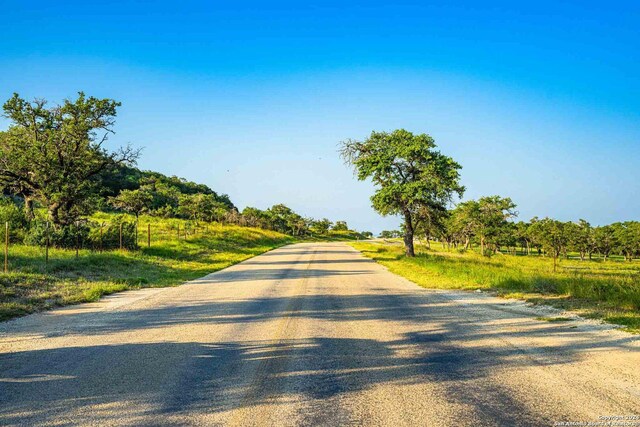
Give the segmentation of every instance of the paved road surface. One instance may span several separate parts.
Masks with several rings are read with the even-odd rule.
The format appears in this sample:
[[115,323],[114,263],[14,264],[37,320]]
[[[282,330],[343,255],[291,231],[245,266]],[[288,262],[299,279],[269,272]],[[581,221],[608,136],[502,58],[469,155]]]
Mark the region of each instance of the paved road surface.
[[546,426],[558,421],[596,421],[601,415],[640,415],[640,349],[637,339],[617,331],[594,330],[586,323],[554,324],[535,320],[536,313],[522,305],[472,293],[426,291],[390,273],[346,245],[337,243],[312,243],[284,247],[180,287],[126,292],[92,303],[48,312],[0,324],[0,425],[41,424],[64,425],[303,425]]

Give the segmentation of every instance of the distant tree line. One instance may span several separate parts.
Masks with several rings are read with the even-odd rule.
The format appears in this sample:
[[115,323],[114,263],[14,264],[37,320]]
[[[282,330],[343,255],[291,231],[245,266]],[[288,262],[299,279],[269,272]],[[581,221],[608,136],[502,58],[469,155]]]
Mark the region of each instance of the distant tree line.
[[[3,114],[10,122],[9,129],[0,132],[0,211],[0,222],[9,221],[20,230],[13,235],[37,244],[47,237],[54,245],[70,246],[80,232],[85,242],[94,233],[86,217],[97,211],[128,212],[138,218],[140,214],[209,222],[213,221],[265,228],[296,236],[325,235],[331,232],[349,233],[353,236],[365,237],[350,230],[344,220],[333,223],[326,219],[318,220],[304,218],[285,205],[279,204],[265,210],[249,207],[240,212],[226,194],[219,194],[205,185],[151,171],[142,171],[135,167],[140,151],[129,146],[110,151],[104,147],[112,133],[119,103],[113,100],[88,97],[81,91],[75,100],[65,100],[62,105],[48,106],[45,100],[26,101],[16,93],[3,105]],[[121,216],[116,221],[125,221]]]
[[539,219],[535,217],[528,222],[514,220],[517,215],[515,203],[511,199],[498,196],[491,196],[461,203],[451,210],[442,212],[442,214],[421,222],[420,231],[430,246],[430,240],[439,240],[443,245],[464,250],[470,249],[474,245],[485,255],[489,256],[503,250],[516,254],[528,255],[532,253],[549,255],[556,261],[560,257],[567,257],[569,253],[577,253],[581,260],[590,259],[596,254],[605,260],[612,254],[619,254],[629,261],[640,256],[640,221],[617,222],[609,225],[593,226],[583,218],[576,222],[564,222],[550,218]]

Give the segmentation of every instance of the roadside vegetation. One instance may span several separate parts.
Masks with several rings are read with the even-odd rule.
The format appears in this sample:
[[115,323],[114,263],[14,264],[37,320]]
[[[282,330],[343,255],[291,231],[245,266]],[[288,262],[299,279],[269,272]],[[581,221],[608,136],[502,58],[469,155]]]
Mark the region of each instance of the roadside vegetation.
[[601,319],[610,323],[622,325],[630,332],[640,333],[640,263],[624,261],[623,256],[607,260],[597,259],[580,261],[579,254],[569,253],[569,258],[560,260],[554,273],[554,261],[549,257],[534,255],[526,256],[499,253],[491,257],[481,255],[477,252],[443,248],[441,242],[430,242],[429,249],[425,243],[416,245],[417,252],[415,257],[405,257],[402,245],[399,241],[381,242],[352,242],[353,247],[387,267],[392,271],[426,288],[492,291],[503,297],[524,299],[530,302],[549,305],[573,311],[585,317]]
[[[125,290],[147,287],[174,286],[224,268],[269,250],[293,242],[292,237],[274,231],[214,223],[201,223],[197,230],[193,228],[193,224],[181,219],[162,219],[143,215],[140,220],[145,226],[139,237],[145,242],[136,250],[114,250],[102,252],[88,249],[80,249],[77,257],[74,249],[49,248],[49,261],[45,262],[45,248],[33,245],[15,244],[10,247],[10,273],[0,275],[0,320],[5,320],[18,316],[59,306],[96,300],[104,295]],[[113,220],[113,215],[99,214],[91,218],[99,222]],[[147,247],[146,235],[147,223],[151,231],[151,245]],[[177,230],[188,230],[186,236],[182,231],[179,237]]]

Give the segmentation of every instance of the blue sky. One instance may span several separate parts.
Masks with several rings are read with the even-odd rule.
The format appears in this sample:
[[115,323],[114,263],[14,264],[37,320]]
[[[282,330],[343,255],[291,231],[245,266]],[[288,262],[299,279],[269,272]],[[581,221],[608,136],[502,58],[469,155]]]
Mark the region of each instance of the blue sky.
[[17,2],[0,0],[0,98],[7,99],[12,93],[58,101],[79,91],[122,101],[113,146],[129,142],[145,148],[139,166],[205,183],[220,192],[228,193],[239,208],[249,205],[263,208],[281,202],[308,216],[344,219],[355,229],[378,231],[399,225],[397,218],[380,218],[370,207],[371,184],[356,181],[337,155],[337,143],[345,138],[364,138],[373,130],[405,129],[432,134],[442,151],[460,161],[467,199],[494,194],[513,197],[524,220],[536,215],[571,220],[582,218],[598,224],[640,217],[640,2],[539,1],[535,2],[390,2],[365,1],[353,2],[216,2],[212,1],[152,2]]

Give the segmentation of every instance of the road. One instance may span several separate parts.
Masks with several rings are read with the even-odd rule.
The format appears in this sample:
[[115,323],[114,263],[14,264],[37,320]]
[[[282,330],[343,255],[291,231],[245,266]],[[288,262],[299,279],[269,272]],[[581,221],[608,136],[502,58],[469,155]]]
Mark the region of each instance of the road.
[[395,275],[342,243],[307,243],[284,247],[179,287],[125,292],[91,303],[45,312],[0,324],[0,425],[236,425],[545,426],[560,421],[597,421],[599,416],[640,416],[640,348],[637,337],[584,322],[552,323],[536,320],[537,312],[523,304],[499,299],[484,294],[425,290]]

